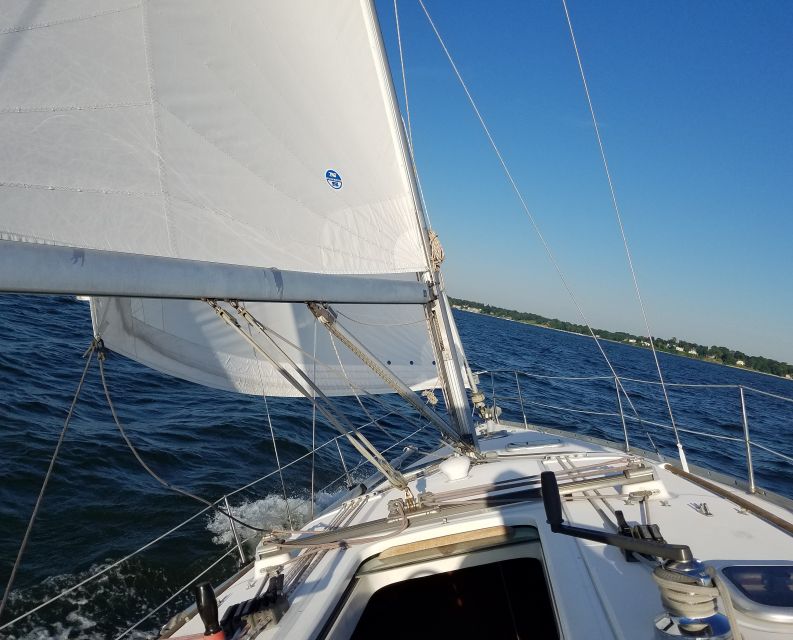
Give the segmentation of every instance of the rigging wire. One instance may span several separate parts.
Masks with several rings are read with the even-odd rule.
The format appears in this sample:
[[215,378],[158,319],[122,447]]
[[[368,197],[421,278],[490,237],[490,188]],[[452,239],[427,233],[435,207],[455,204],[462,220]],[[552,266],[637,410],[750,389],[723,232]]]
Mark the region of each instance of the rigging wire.
[[334,311],[340,316],[345,318],[356,324],[365,326],[376,327],[390,327],[388,328],[396,327],[409,326],[422,324],[426,324],[426,320],[423,316],[420,320],[414,320],[397,323],[389,322],[377,323],[367,322],[350,316],[334,307]]
[[[397,439],[382,427],[372,415],[360,399],[359,391],[377,402],[385,408],[389,408],[372,393],[354,383],[344,367],[335,341],[332,334],[329,334],[330,342],[337,359],[341,373],[337,373],[346,383],[355,398],[371,424],[378,428],[386,436],[393,441]],[[312,383],[316,386],[316,372],[319,361],[316,356],[316,334],[318,321],[315,317],[314,332],[314,355],[310,354],[299,346],[276,331],[262,325],[259,329],[273,335],[267,337],[275,344],[272,336],[277,338],[293,349],[311,359],[313,366],[313,374]],[[341,313],[336,313],[358,324],[368,324],[359,322]],[[325,363],[320,363],[330,371],[335,371],[331,366]],[[281,347],[275,346],[285,357],[289,358]],[[369,325],[373,326],[401,326],[399,325]],[[312,398],[316,395],[312,386]],[[419,322],[423,323],[427,321],[422,318]],[[313,413],[316,418],[316,406]],[[342,456],[342,466],[345,460]],[[290,360],[295,367],[297,365],[293,362]],[[245,306],[241,302],[239,306]],[[341,449],[338,454],[341,456]],[[416,324],[412,322],[407,324]]]
[[329,334],[330,341],[339,364],[340,370],[347,380],[351,390],[357,402],[362,410],[373,424],[385,435],[390,439],[396,441],[397,438],[384,429],[376,420],[362,402],[344,367],[334,338],[332,334]]
[[[235,552],[237,548],[232,548],[227,551],[191,579],[157,606],[149,611],[132,625],[115,637],[115,640],[119,640],[125,637],[165,606],[190,587],[195,584],[201,578],[224,560]],[[249,541],[255,536],[251,536],[242,541],[244,543]]]
[[82,356],[87,358],[84,368],[70,406],[44,478],[16,557],[0,605],[0,619],[7,603],[19,568],[30,537],[31,532],[33,527],[46,490],[72,417],[98,343],[95,338]]
[[245,527],[258,532],[269,533],[269,529],[261,528],[241,520],[223,509],[216,504],[170,483],[157,474],[143,459],[131,441],[116,413],[115,407],[112,401],[104,370],[105,355],[101,340],[98,340],[99,353],[98,357],[100,378],[106,399],[114,422],[127,446],[144,470],[161,485],[174,492],[197,501],[222,514],[231,520]]
[[418,171],[416,165],[412,134],[412,126],[410,114],[406,77],[398,9],[397,4],[398,0],[394,0],[394,12],[396,27],[396,32],[399,52],[402,84],[405,103],[406,119],[406,134],[408,145],[408,153],[411,163],[421,205],[426,224],[428,230],[431,226],[431,221]]
[[[312,389],[316,384],[316,366],[320,366],[326,371],[345,381],[354,394],[361,393],[388,412],[377,420],[394,414],[415,426],[424,424],[412,416],[399,411],[384,401],[377,395],[365,388],[355,384],[346,372],[343,374],[332,366],[322,361],[316,357],[316,344],[313,354],[300,347],[297,343],[290,340],[270,327],[265,327],[267,333],[270,340],[276,338],[290,348],[309,359],[313,365],[313,377],[311,381]],[[373,424],[387,435],[389,434],[373,419],[367,425]],[[364,324],[339,312],[336,313],[359,324]],[[315,420],[316,407],[314,403],[313,410]],[[281,353],[285,352],[281,347],[277,347]],[[419,322],[426,323],[426,317]],[[342,456],[342,464],[345,464]],[[312,404],[314,400],[312,395]]]
[[[180,523],[145,544],[134,551],[111,563],[52,597],[38,604],[26,612],[0,626],[1,631],[28,617],[52,603],[57,601],[74,592],[118,567],[126,561],[148,549],[169,536],[211,509],[209,507],[205,507]],[[226,553],[231,554],[237,550],[234,546]]]
[[630,407],[640,422],[642,421],[631,398],[622,384],[616,371],[586,316],[546,239],[519,188],[476,103],[448,49],[441,35],[422,0],[418,1],[434,33],[467,97],[470,104],[509,182],[543,247],[563,286],[588,330],[605,362],[616,380]]
[[[455,449],[466,454],[479,457],[482,453],[477,450],[475,440],[469,441],[460,433],[456,431],[430,406],[414,391],[398,377],[338,322],[335,313],[327,304],[308,303],[309,308],[320,320],[328,331],[337,338],[355,355],[394,390],[400,397],[406,401],[425,419],[431,423],[445,436]],[[441,345],[441,337],[432,325],[430,331],[434,343],[434,352],[440,356],[446,357],[445,348],[454,346],[450,344],[445,347]],[[461,398],[463,403],[457,408],[461,411],[468,407],[464,394]],[[435,310],[426,305],[424,312],[435,315]],[[443,367],[438,367],[438,374],[445,380]],[[451,405],[447,399],[447,408]],[[433,303],[439,303],[440,298]],[[463,413],[463,419],[468,417]]]
[[[345,436],[353,447],[363,456],[367,458],[389,481],[392,485],[405,490],[407,486],[401,474],[395,470],[366,437],[357,430],[343,414],[337,414],[331,401],[321,390],[284,351],[269,334],[266,328],[243,306],[236,301],[230,303],[235,310],[249,323],[257,328],[284,356],[303,383],[303,384],[255,340],[245,332],[235,318],[214,300],[207,299],[204,301],[213,308],[221,319],[260,353],[265,356],[284,378],[305,397],[314,402],[318,409],[334,428]],[[316,397],[312,396],[311,389],[316,393]]]
[[[0,625],[0,632],[20,621],[29,617],[38,611],[74,592],[111,571],[130,559],[152,547],[215,507],[204,506],[203,508],[186,519],[165,532],[152,539],[134,551],[115,561],[103,567],[94,573],[50,598],[38,604],[29,610],[13,619]],[[309,452],[287,463],[283,468],[289,468],[343,437],[337,434]],[[250,490],[252,486],[274,475],[279,470],[274,470],[230,492],[229,495],[233,495],[242,491]],[[391,411],[381,416],[377,419],[384,419],[395,412]],[[229,555],[237,550],[233,548],[228,551]],[[358,428],[362,429],[371,425],[365,424]],[[397,445],[393,445],[384,451],[386,451]],[[413,432],[408,438],[417,433]]]
[[[332,407],[333,405],[331,401],[286,352],[269,334],[268,329],[249,312],[242,303],[235,302],[231,302],[231,306],[237,310],[246,320],[250,326],[256,326],[286,359],[287,361],[298,374],[309,386],[313,398],[316,393],[320,395],[322,400]],[[365,436],[359,435],[361,442],[371,451],[374,456],[379,458],[381,454],[368,440]],[[342,367],[343,374],[349,385],[349,380],[346,375]],[[382,429],[378,424],[374,425]],[[367,411],[367,415],[371,418]]]
[[281,464],[272,422],[267,398],[266,394],[263,394],[264,404],[272,442],[275,458],[284,497],[284,501],[287,519],[291,528],[294,529],[294,523],[289,502]]
[[[337,434],[313,449],[294,459],[283,466],[283,469],[289,468],[311,456],[316,452],[330,446],[337,441],[345,436],[345,434]],[[274,470],[238,488],[231,491],[228,495],[234,495],[242,491],[248,491],[253,486],[277,473],[277,470]],[[392,411],[378,417],[381,420],[395,413]],[[371,425],[365,424],[359,427],[360,431]]]
[[346,478],[346,484],[348,489],[352,488],[354,484],[352,477],[348,469],[338,438],[334,440],[342,467],[344,471],[344,475]]
[[[384,401],[377,395],[365,388],[355,384],[347,373],[340,361],[340,371],[333,366],[316,358],[316,347],[313,355],[296,343],[290,340],[270,327],[265,327],[251,315],[256,324],[261,325],[261,330],[265,331],[269,340],[275,344],[274,337],[290,348],[311,360],[314,370],[314,377],[311,381],[312,386],[316,386],[316,366],[320,365],[325,371],[333,374],[339,379],[344,381],[357,398],[359,394],[363,394],[369,399],[379,405],[388,412],[386,415],[396,414],[403,419],[415,425],[424,424],[411,416],[398,411]],[[388,438],[394,438],[373,418],[364,407],[364,411],[370,419],[368,424],[372,424],[382,431]],[[275,345],[282,354],[297,368],[296,364],[291,360],[282,347]],[[339,312],[340,316],[346,317],[354,322],[359,322]],[[426,318],[419,321],[426,324]],[[339,359],[339,351],[335,352]],[[400,325],[387,325],[391,327]],[[332,341],[332,335],[328,334]]]
[[257,362],[260,381],[262,385],[262,395],[264,402],[265,412],[269,428],[277,469],[279,476],[282,489],[286,514],[290,528],[294,528],[294,525],[286,488],[275,435],[270,413],[267,395],[264,391],[264,386],[262,363],[256,350],[252,350],[254,358]]
[[[332,366],[318,359],[315,353],[313,355],[295,343],[268,326],[267,331],[271,336],[276,338],[292,349],[311,360],[315,369],[317,364],[326,371],[335,375],[340,379],[345,381],[354,392],[359,392],[388,411],[388,415],[395,413],[400,417],[416,425],[422,423],[417,423],[415,419],[398,411],[383,401],[375,394],[365,388],[355,384],[346,374],[344,375]],[[426,317],[420,321],[426,324]],[[354,322],[358,322],[351,318],[347,318]],[[337,314],[346,317],[344,314],[339,313]]]
[[[315,395],[312,390],[312,445],[311,468],[311,477],[310,510],[311,520],[314,520],[315,506],[315,461],[316,435],[316,402]],[[318,321],[315,317],[313,327],[313,351],[314,359],[312,371],[312,379],[316,384],[316,357],[317,335],[317,327]]]
[[656,351],[653,337],[627,238],[613,180],[608,163],[588,84],[584,70],[572,23],[566,0],[561,0],[585,93],[602,161],[609,187],[611,198],[633,283],[635,292],[641,311],[656,368],[673,429],[683,468],[687,470],[688,466],[678,432],[658,356]]
[[[427,429],[430,425],[427,424],[418,428],[411,433],[399,440],[383,450],[383,454],[397,447],[406,441]],[[337,477],[320,489],[320,491],[325,491],[346,477],[343,473],[342,475]],[[366,462],[365,460],[354,466],[351,472],[354,472],[361,468]],[[416,451],[422,455],[427,456],[432,455],[432,452],[425,452],[416,448]]]
[[400,27],[398,8],[398,0],[394,0],[394,11],[400,63],[402,81],[405,104],[407,136],[409,145],[411,149],[411,155],[413,145],[411,121],[410,114],[404,61]]

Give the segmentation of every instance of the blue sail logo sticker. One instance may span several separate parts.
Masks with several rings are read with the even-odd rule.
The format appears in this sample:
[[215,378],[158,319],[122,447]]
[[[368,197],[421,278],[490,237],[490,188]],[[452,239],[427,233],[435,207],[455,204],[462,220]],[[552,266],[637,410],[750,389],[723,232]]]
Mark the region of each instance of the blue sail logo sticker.
[[340,175],[335,171],[330,169],[326,171],[325,177],[328,183],[332,188],[337,190],[342,188],[342,180]]

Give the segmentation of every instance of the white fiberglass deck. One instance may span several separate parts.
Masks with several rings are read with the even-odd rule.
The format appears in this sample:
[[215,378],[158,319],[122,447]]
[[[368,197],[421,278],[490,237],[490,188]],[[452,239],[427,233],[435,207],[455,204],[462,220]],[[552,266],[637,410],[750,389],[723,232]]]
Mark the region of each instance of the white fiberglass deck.
[[[628,563],[618,548],[553,533],[547,524],[542,500],[537,497],[509,505],[485,504],[511,489],[494,489],[493,483],[538,476],[543,471],[555,471],[561,483],[600,477],[643,461],[654,475],[651,481],[618,487],[613,484],[574,494],[575,499],[563,502],[565,522],[600,529],[615,530],[614,510],[621,509],[629,524],[655,522],[668,543],[689,545],[696,558],[715,567],[745,564],[793,564],[793,537],[729,502],[668,471],[663,464],[633,457],[607,447],[548,434],[509,428],[479,441],[486,460],[471,467],[467,477],[453,482],[435,468],[409,482],[414,495],[430,492],[449,505],[480,499],[476,508],[434,518],[410,517],[410,526],[396,535],[374,535],[375,542],[317,553],[315,562],[296,583],[290,586],[290,563],[285,569],[289,607],[277,625],[270,625],[254,638],[349,638],[367,603],[350,596],[350,586],[363,562],[391,548],[428,539],[451,540],[450,535],[502,527],[535,527],[560,637],[570,639],[653,638],[654,620],[662,611],[659,590],[651,578],[652,566],[641,562]],[[778,622],[737,611],[741,631],[748,640],[793,638],[793,617],[783,622],[793,611],[779,608]],[[355,508],[348,506],[349,519],[343,527],[388,518],[388,502],[405,496],[383,485],[380,489],[354,499]],[[251,566],[237,581],[218,595],[221,619],[228,607],[256,596],[264,585]],[[461,568],[469,553],[450,553],[449,557],[413,563],[388,578],[402,580]],[[343,504],[305,526],[303,532],[324,530],[340,514]],[[204,632],[197,615],[170,637],[181,638]],[[653,491],[644,516],[639,500],[609,497],[644,490]],[[790,511],[746,494],[742,495],[783,519],[790,520]],[[520,554],[519,545],[494,544],[501,555]],[[400,616],[383,621],[383,637],[395,637],[393,626]],[[420,629],[404,629],[405,637],[422,637]],[[411,609],[428,603],[405,602],[404,618]],[[706,503],[709,516],[703,512],[702,503]]]

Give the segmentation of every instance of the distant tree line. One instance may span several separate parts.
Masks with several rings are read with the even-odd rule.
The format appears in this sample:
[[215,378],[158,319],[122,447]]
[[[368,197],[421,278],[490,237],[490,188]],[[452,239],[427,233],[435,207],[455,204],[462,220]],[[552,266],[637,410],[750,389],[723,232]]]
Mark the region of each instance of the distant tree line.
[[[793,365],[760,356],[751,356],[739,351],[716,345],[708,347],[673,337],[668,339],[654,337],[654,343],[657,350],[706,360],[722,364],[737,366],[783,377],[793,377]],[[544,317],[537,314],[512,310],[463,299],[449,298],[453,305],[460,308],[492,316],[590,336],[588,328],[584,325]],[[638,336],[625,332],[594,329],[596,336],[609,340],[626,343],[646,348],[650,346],[646,336]]]

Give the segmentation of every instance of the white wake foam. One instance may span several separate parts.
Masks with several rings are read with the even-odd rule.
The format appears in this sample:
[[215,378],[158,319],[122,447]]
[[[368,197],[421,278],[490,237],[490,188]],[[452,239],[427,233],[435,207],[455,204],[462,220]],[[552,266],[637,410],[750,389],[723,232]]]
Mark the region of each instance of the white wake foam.
[[[101,624],[105,617],[104,607],[123,602],[128,615],[133,618],[149,605],[138,593],[132,583],[140,567],[116,567],[96,580],[91,585],[68,594],[52,607],[21,622],[0,635],[3,640],[107,640],[109,632],[114,637],[133,621],[117,620],[117,629]],[[9,602],[27,609],[105,568],[105,564],[95,564],[88,569],[75,574],[62,574],[48,577],[36,586],[27,589],[12,591]],[[150,639],[153,635],[152,631],[144,632],[135,630],[126,636],[132,640]],[[51,620],[60,614],[61,620]],[[112,615],[119,615],[117,610]]]
[[[300,497],[291,497],[285,500],[283,496],[269,494],[263,498],[244,502],[238,505],[231,505],[231,512],[234,517],[261,529],[282,529],[299,528],[309,521],[311,514],[311,501]],[[213,534],[212,540],[215,544],[226,546],[234,542],[229,520],[223,513],[215,512],[210,518],[206,528]],[[318,514],[342,495],[322,492],[315,495],[314,512]],[[252,537],[256,532],[235,522],[240,539]]]
[[[162,569],[145,569],[141,576],[141,567],[125,564],[106,573],[84,589],[80,589],[68,595],[41,616],[37,615],[9,629],[11,635],[0,634],[1,640],[105,640],[111,631],[113,637],[126,627],[121,625],[117,630],[106,624],[104,607],[125,610],[131,619],[127,623],[125,614],[116,622],[120,625],[131,624],[133,620],[148,611],[152,603],[148,601],[150,594],[138,593],[137,587],[150,581],[167,582]],[[285,502],[283,496],[270,494],[261,499],[246,501],[232,507],[232,514],[238,519],[264,529],[285,529],[298,528],[307,522],[311,515],[311,502],[305,498],[294,497]],[[105,564],[96,564],[86,570],[73,574],[50,576],[34,587],[11,593],[10,602],[24,609],[31,607],[104,568]],[[206,528],[212,535],[212,543],[226,547],[234,543],[228,517],[216,511],[209,519]],[[318,514],[339,498],[343,492],[332,494],[323,492],[316,495],[314,510]],[[144,640],[156,636],[156,632],[134,632],[126,637],[135,640]],[[249,528],[236,525],[241,538],[247,538],[257,533]]]

